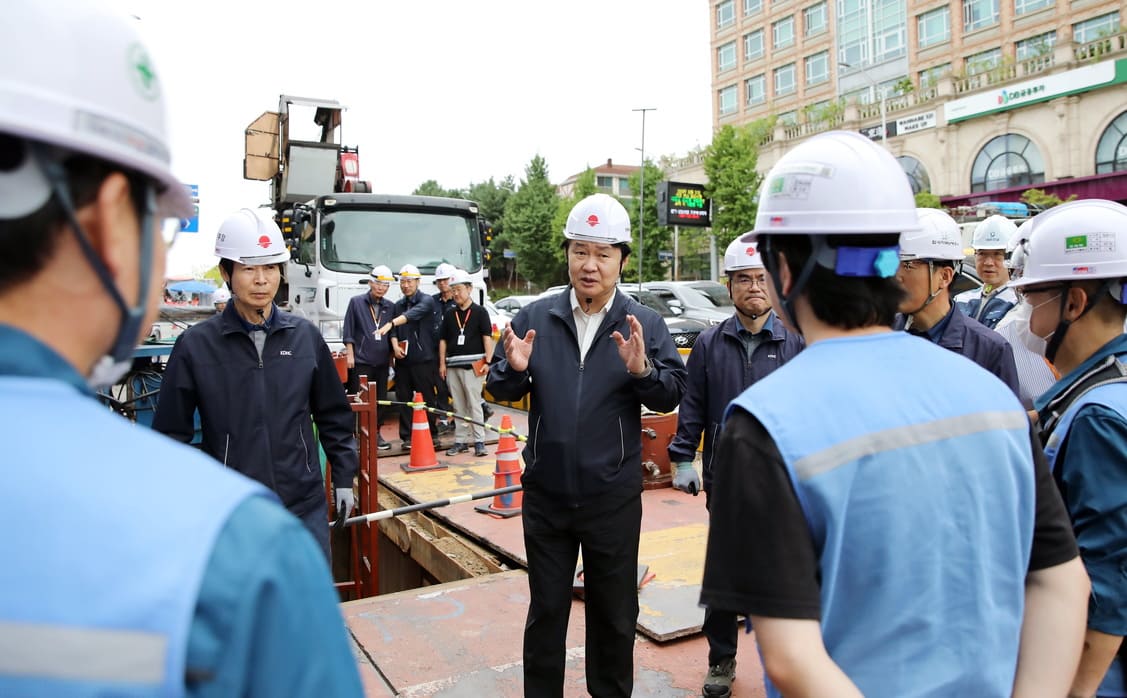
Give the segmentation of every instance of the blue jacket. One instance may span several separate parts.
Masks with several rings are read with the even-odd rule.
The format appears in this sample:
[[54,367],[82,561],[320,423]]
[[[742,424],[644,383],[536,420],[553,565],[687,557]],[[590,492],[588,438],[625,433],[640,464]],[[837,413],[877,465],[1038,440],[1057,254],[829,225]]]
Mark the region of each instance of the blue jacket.
[[438,308],[434,298],[427,294],[417,291],[413,296],[402,298],[395,303],[395,316],[404,315],[408,321],[394,330],[397,339],[401,342],[408,341],[408,349],[406,358],[397,361],[406,364],[421,364],[433,361],[437,367],[437,338],[434,324],[434,318]]
[[[1024,582],[1032,550],[1036,493],[1028,419],[1017,398],[975,365],[901,332],[826,339],[808,347],[789,364],[748,389],[731,404],[757,417],[779,449],[818,555],[822,635],[830,657],[868,696],[1008,696],[1012,692],[1023,615]],[[768,680],[768,695],[779,695]],[[897,386],[901,389],[881,391],[878,386]]]
[[[49,349],[21,332],[0,326],[0,412],[6,426],[22,438],[12,440],[6,454],[5,487],[0,489],[0,526],[24,533],[0,538],[0,623],[18,623],[26,634],[19,646],[31,654],[0,669],[0,695],[244,696],[250,686],[264,695],[359,696],[362,690],[323,553],[300,522],[282,509],[263,487],[216,465],[210,458],[112,414],[89,397],[78,374]],[[36,488],[49,493],[58,510],[45,518],[41,501],[25,495]],[[36,647],[36,636],[58,644],[69,636],[67,662],[58,662],[57,647]],[[66,438],[57,438],[59,413],[73,420]],[[50,469],[28,469],[18,465],[36,460],[53,463]],[[139,631],[125,649],[118,644],[126,631]],[[142,495],[160,491],[174,492],[172,497]],[[27,632],[38,627],[49,635]]]
[[[518,400],[530,392],[529,439],[522,453],[526,466],[522,479],[525,488],[552,494],[573,507],[588,503],[593,499],[638,496],[642,490],[641,447],[641,406],[665,413],[676,408],[685,387],[686,370],[661,316],[617,290],[584,360],[580,360],[577,334],[570,304],[571,289],[523,308],[512,320],[511,329],[522,338],[529,329],[537,330],[528,371],[516,372],[506,362],[503,343],[498,341],[487,381],[488,392],[500,400]],[[629,339],[628,314],[633,315],[641,325],[652,372],[644,378],[633,378],[626,370],[611,334],[616,330]]]
[[960,294],[954,299],[954,303],[960,311],[969,317],[977,320],[988,328],[994,329],[1005,315],[1017,304],[1016,292],[1007,286],[1003,286],[989,295],[984,304],[982,297],[982,287],[975,288]]
[[387,337],[375,338],[376,329],[395,317],[394,304],[385,298],[374,300],[369,291],[351,298],[344,317],[342,337],[342,344],[353,346],[354,358],[356,362],[378,367],[389,365],[391,354],[391,340]]
[[802,337],[787,330],[780,319],[772,313],[765,326],[772,337],[756,346],[749,362],[739,332],[742,327],[736,315],[708,329],[697,338],[687,362],[688,377],[685,393],[679,406],[676,435],[668,449],[670,461],[674,463],[693,460],[703,432],[703,488],[709,491],[712,477],[712,459],[723,416],[729,402],[751,385],[794,357],[805,346]]
[[436,345],[440,338],[443,321],[445,315],[450,309],[455,308],[457,304],[452,295],[448,300],[442,300],[442,293],[435,293],[430,296],[435,301],[434,320],[434,330]]
[[232,303],[224,312],[187,329],[174,346],[163,377],[153,428],[187,444],[193,438],[193,412],[199,411],[202,430],[202,450],[220,462],[260,482],[276,492],[284,505],[299,516],[310,512],[323,503],[325,494],[313,424],[317,424],[320,441],[332,466],[333,483],[341,487],[353,482],[359,465],[353,434],[354,418],[331,353],[317,329],[309,322],[274,307],[261,359]]
[[[996,376],[1012,389],[1015,395],[1021,395],[1013,349],[1005,338],[957,310],[953,304],[945,318],[935,327],[920,336],[958,354],[965,356]],[[894,326],[898,329],[903,328],[903,315]]]

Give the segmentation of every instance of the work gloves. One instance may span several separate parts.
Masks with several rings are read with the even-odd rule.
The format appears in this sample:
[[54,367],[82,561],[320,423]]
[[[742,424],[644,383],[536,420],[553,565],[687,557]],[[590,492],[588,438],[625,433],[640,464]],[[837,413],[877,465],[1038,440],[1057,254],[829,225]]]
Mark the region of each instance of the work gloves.
[[352,511],[355,505],[355,498],[352,488],[337,488],[334,490],[335,498],[335,512],[339,514],[343,508],[345,517]]
[[699,477],[691,462],[681,462],[676,464],[673,475],[672,484],[673,488],[697,496],[701,487]]

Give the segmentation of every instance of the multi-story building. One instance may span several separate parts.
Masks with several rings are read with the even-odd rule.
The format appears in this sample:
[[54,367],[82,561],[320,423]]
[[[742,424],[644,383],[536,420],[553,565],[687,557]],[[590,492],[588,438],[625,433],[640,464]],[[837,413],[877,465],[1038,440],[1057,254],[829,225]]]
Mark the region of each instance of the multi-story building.
[[759,155],[760,169],[767,170],[791,145],[817,132],[834,128],[854,129],[883,141],[899,159],[916,190],[939,194],[946,206],[1017,200],[1027,188],[1037,187],[1060,196],[1102,197],[1127,202],[1127,33],[1123,26],[1127,0],[710,0],[714,128],[775,117]]
[[[595,184],[598,192],[609,194],[621,198],[628,198],[633,196],[629,184],[629,177],[641,168],[639,166],[615,165],[609,157],[605,164],[591,168],[595,175]],[[557,191],[561,197],[570,197],[578,180],[584,173],[580,172],[570,176],[557,186]]]

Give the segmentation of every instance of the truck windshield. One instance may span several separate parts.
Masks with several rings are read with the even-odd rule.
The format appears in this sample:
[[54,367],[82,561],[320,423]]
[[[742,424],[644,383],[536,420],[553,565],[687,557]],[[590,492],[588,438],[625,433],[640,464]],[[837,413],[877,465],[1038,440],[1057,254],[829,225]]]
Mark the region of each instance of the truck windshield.
[[324,215],[322,219],[320,245],[320,261],[328,269],[339,272],[366,273],[375,265],[384,264],[396,272],[405,264],[415,264],[423,274],[432,274],[439,263],[446,262],[469,272],[477,272],[482,266],[482,255],[475,218],[458,212],[355,209],[338,209]]

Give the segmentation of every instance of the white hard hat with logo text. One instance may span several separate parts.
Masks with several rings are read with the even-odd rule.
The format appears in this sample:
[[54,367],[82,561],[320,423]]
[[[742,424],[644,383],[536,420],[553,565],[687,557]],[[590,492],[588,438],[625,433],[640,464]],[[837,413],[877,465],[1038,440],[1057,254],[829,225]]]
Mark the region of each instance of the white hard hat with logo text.
[[631,242],[630,218],[622,204],[613,197],[606,194],[598,193],[584,198],[575,205],[569,213],[564,231],[565,239],[583,241],[612,245]]
[[724,255],[724,269],[726,273],[742,270],[757,268],[763,268],[764,264],[755,242],[742,242],[738,237],[728,245]]
[[919,208],[917,212],[921,230],[902,233],[900,237],[900,258],[906,260],[912,259],[956,261],[964,259],[961,234],[957,222],[944,211],[933,208]]
[[1104,279],[1127,278],[1127,207],[1111,201],[1099,199],[1085,199],[1062,204],[1034,216],[1022,229],[1029,237],[1025,267],[1023,277],[1009,284],[1015,288],[1052,281],[1081,281],[1087,279]]
[[242,209],[225,218],[216,235],[215,256],[234,261],[249,266],[258,266],[282,263],[290,260],[290,254],[285,246],[280,229],[274,221],[263,218],[250,209]]

